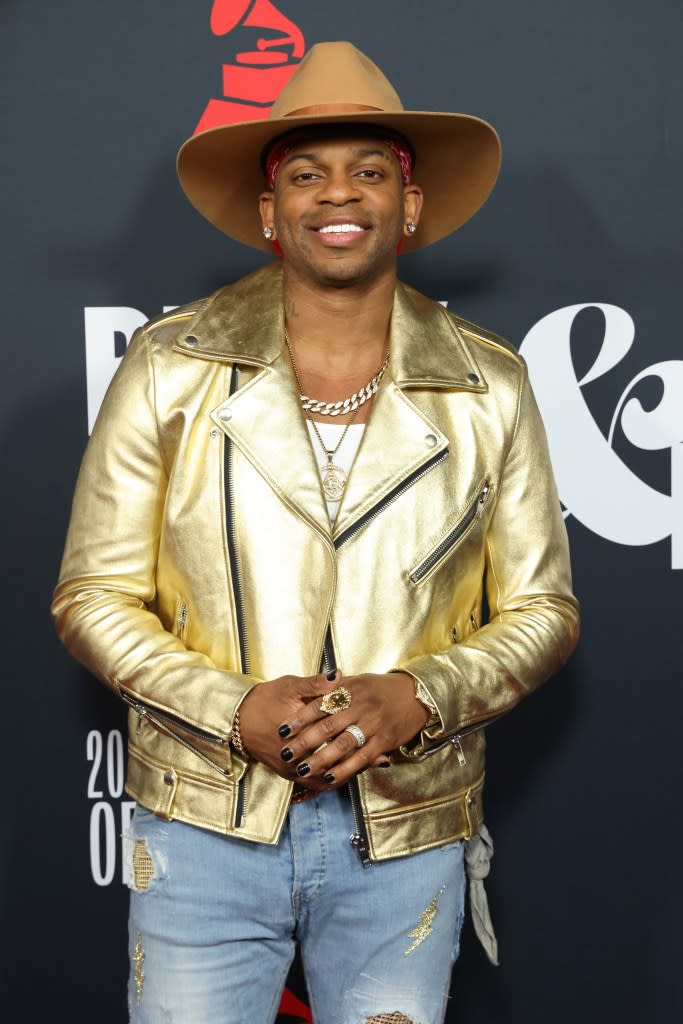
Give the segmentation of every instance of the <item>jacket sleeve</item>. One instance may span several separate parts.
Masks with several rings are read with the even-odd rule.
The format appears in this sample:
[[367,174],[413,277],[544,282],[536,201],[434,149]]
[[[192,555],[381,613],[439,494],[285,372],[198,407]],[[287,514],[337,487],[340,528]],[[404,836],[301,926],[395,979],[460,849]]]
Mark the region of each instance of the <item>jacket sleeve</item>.
[[228,743],[234,711],[245,694],[258,680],[247,675],[221,670],[205,655],[190,650],[164,627],[154,611],[156,569],[168,477],[157,430],[154,377],[145,329],[135,335],[106,395],[80,469],[61,570],[52,605],[58,635],[72,655],[127,702],[152,709],[152,713],[171,723],[174,732],[189,730],[194,740],[203,733],[224,745],[225,759],[229,761]]
[[426,730],[414,754],[435,738],[476,730],[514,707],[523,698],[560,669],[576,646],[579,628],[578,603],[573,596],[567,536],[549,456],[544,429],[525,369],[522,363],[515,427],[504,464],[492,516],[485,537],[486,590],[489,612],[488,622],[462,641],[443,652],[419,656],[398,667],[422,681],[438,706],[442,724]]

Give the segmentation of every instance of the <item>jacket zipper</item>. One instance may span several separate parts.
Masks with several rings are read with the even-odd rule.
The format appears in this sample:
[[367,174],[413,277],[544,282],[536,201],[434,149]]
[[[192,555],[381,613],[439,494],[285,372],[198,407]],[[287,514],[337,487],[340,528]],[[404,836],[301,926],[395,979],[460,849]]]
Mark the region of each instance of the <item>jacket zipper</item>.
[[491,490],[489,483],[486,481],[474,500],[458,523],[421,564],[410,574],[410,578],[413,583],[419,583],[431,570],[462,538],[475,519],[481,515]]
[[344,544],[362,530],[370,522],[376,518],[405,491],[434,468],[449,457],[449,449],[446,448],[436,454],[402,481],[382,499],[342,533],[334,539],[334,545],[337,550]]
[[462,747],[462,739],[474,732],[487,727],[495,722],[503,716],[506,712],[501,712],[486,720],[474,723],[467,727],[457,732],[446,737],[439,743],[426,750],[422,756],[428,757],[443,749],[446,744],[451,744],[454,748],[459,765],[463,767],[468,763]]
[[[224,435],[224,482],[226,497],[226,524],[227,544],[237,625],[240,662],[239,668],[242,673],[248,673],[249,660],[242,590],[242,581],[235,537],[235,509],[233,479],[233,451],[234,447],[231,437]],[[246,801],[246,773],[238,780],[235,808],[235,828],[242,828]],[[230,378],[229,398],[237,391],[239,380],[239,368],[233,364]]]
[[[349,841],[358,855],[363,867],[367,868],[371,866],[372,862],[369,855],[368,838],[360,805],[360,794],[357,780],[354,776],[347,784],[349,790],[352,813],[354,821],[354,833],[349,837]],[[324,643],[324,648],[321,672],[326,674],[336,669],[337,665],[332,636],[331,628],[329,624]]]
[[331,625],[328,625],[327,631],[325,636],[321,669],[321,674],[327,674],[332,671],[336,670],[336,658],[332,638]]
[[[240,657],[240,672],[248,674],[248,647],[246,635],[244,611],[242,596],[242,583],[235,539],[235,510],[233,480],[233,443],[230,437],[224,436],[224,466],[226,501],[226,523],[228,552],[236,614]],[[233,395],[238,388],[239,374],[238,367],[233,365],[229,389],[229,396]]]
[[225,746],[227,741],[222,737],[188,724],[183,719],[168,712],[162,712],[155,708],[153,709],[138,698],[123,692],[121,697],[135,712],[138,716],[137,732],[139,733],[144,718],[152,724],[170,736],[182,746],[197,756],[207,764],[225,777],[230,777],[232,772],[216,762],[184,738],[173,726],[179,726],[186,732],[204,741],[212,743],[218,746]]
[[360,806],[360,794],[357,780],[354,776],[348,783],[355,831],[348,839],[355,850],[364,869],[372,866],[372,862],[369,854],[367,831],[362,816],[362,812]]
[[[377,517],[405,491],[449,457],[449,449],[446,448],[433,456],[425,463],[409,475],[382,499],[335,539],[334,544],[336,550],[355,536]],[[355,831],[348,839],[356,851],[363,867],[368,869],[372,864],[369,852],[369,845],[367,831],[362,814],[358,781],[354,776],[347,784],[349,791]],[[324,648],[323,671],[328,672],[337,667],[330,626],[328,628]]]

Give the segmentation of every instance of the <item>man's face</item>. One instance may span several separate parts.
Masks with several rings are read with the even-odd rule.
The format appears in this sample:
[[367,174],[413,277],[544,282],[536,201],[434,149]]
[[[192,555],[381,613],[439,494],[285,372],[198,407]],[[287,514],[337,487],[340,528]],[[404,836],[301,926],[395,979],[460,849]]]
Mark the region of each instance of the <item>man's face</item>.
[[273,228],[288,266],[311,283],[324,286],[341,286],[369,283],[388,272],[394,272],[398,244],[405,232],[406,221],[418,221],[422,198],[419,188],[413,185],[404,186],[398,161],[387,145],[371,138],[317,139],[313,136],[296,144],[286,155],[278,169],[273,192],[262,194],[260,206],[263,224]]

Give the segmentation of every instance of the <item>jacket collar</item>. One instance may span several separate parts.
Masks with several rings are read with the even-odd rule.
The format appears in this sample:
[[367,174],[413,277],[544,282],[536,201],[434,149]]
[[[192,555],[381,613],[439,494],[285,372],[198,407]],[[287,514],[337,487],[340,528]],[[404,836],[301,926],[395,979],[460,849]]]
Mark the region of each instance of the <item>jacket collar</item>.
[[[203,304],[176,342],[174,349],[196,357],[262,367],[272,364],[282,352],[284,332],[282,296],[282,270],[279,262],[267,266],[218,291]],[[391,376],[400,388],[426,387],[463,389],[478,392],[487,391],[486,382],[470,348],[452,317],[448,316],[440,305],[400,282],[395,293],[391,327]]]

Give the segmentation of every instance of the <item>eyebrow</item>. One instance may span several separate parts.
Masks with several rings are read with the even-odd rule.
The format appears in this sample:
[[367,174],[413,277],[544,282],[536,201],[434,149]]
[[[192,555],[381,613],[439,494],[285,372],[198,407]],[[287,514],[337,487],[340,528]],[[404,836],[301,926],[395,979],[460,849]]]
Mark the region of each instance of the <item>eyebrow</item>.
[[[297,160],[306,160],[316,162],[320,160],[320,151],[312,151],[303,153],[299,152],[290,154],[284,158],[281,166],[284,167]],[[366,159],[370,157],[379,157],[388,161],[390,160],[389,154],[384,149],[370,148],[358,148],[354,150],[354,157],[361,159]]]

